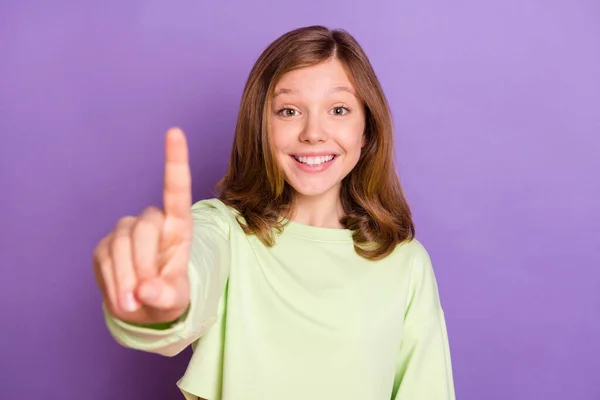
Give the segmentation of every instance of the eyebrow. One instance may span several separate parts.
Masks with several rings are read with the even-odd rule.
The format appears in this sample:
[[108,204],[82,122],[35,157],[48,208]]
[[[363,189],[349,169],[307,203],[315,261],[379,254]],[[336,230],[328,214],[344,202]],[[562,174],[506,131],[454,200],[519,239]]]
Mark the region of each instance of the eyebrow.
[[[328,92],[329,94],[344,91],[356,96],[355,92],[351,87],[347,86],[338,86],[331,88]],[[280,88],[275,91],[273,97],[274,98],[282,94],[289,94],[299,92],[296,90],[294,90],[286,88]]]
[[328,92],[331,93],[335,93],[341,91],[345,91],[355,96],[356,96],[355,92],[351,87],[345,86],[338,86],[333,88]]
[[274,98],[282,94],[287,94],[292,93],[297,91],[285,88],[281,88],[279,89],[278,89],[274,92],[273,97]]

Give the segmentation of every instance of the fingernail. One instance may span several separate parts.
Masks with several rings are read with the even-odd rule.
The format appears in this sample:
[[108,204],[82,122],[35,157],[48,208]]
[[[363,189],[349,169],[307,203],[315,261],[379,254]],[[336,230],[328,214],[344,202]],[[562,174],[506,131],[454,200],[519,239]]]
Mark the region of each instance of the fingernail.
[[124,295],[122,302],[123,302],[122,307],[123,307],[125,311],[131,312],[136,311],[138,307],[137,302],[134,297],[132,292],[130,292]]

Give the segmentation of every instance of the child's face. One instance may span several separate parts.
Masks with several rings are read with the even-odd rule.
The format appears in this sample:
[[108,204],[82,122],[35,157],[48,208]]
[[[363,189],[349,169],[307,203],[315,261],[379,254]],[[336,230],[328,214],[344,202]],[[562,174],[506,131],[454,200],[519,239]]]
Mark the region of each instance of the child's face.
[[319,196],[335,190],[339,191],[342,179],[354,168],[358,161],[364,144],[365,116],[363,105],[354,95],[354,89],[342,65],[336,58],[327,62],[289,72],[282,77],[276,86],[271,111],[271,136],[275,154],[278,164],[283,171],[287,182],[302,196]]

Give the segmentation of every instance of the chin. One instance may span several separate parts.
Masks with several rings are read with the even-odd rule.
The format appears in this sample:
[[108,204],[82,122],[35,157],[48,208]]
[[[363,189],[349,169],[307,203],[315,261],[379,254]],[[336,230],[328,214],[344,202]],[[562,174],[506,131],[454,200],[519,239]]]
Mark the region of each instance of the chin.
[[341,184],[337,182],[326,183],[326,182],[313,183],[301,182],[296,182],[288,180],[289,184],[298,195],[305,197],[319,197],[333,192],[334,191],[339,191]]

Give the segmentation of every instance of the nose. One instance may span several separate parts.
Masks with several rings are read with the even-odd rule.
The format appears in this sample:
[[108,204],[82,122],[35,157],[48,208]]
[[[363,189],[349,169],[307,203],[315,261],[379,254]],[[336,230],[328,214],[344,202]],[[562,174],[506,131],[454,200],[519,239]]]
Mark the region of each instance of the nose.
[[300,134],[299,139],[302,142],[310,144],[314,144],[324,142],[327,140],[328,135],[325,127],[322,123],[317,115],[313,114],[309,114],[305,120],[305,124]]

